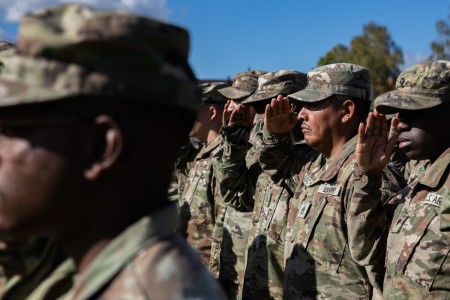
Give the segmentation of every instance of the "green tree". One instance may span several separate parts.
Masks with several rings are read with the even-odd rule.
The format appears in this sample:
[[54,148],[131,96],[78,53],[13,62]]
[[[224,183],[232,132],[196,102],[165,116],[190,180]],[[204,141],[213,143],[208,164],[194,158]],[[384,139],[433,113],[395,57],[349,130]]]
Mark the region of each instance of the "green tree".
[[393,89],[395,84],[396,79],[400,73],[400,68],[403,63],[403,54],[400,48],[396,45],[386,27],[371,22],[363,26],[363,34],[359,36],[355,36],[351,41],[350,48],[340,44],[332,49],[318,60],[318,66],[322,65],[340,62],[355,63],[366,67],[370,69],[372,77],[372,85],[374,97],[380,94]]
[[448,21],[443,20],[439,20],[436,24],[436,29],[438,33],[438,40],[431,43],[431,47],[432,53],[429,60],[437,60],[439,59],[450,60],[450,15],[448,15]]

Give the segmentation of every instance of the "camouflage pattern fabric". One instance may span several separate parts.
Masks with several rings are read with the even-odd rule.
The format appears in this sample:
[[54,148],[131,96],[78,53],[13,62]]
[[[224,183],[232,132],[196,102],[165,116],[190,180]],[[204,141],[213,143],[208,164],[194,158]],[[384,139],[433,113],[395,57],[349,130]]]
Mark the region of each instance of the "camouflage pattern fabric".
[[51,300],[58,299],[68,293],[72,286],[76,273],[76,267],[74,262],[70,257],[63,262],[50,274],[40,283],[26,299],[27,300]]
[[174,171],[172,175],[172,179],[168,189],[168,200],[177,202],[181,201],[181,199],[185,184],[187,180],[188,175],[190,168],[192,168],[193,161],[200,150],[203,146],[205,144],[198,139],[191,136],[187,144],[180,149],[179,155],[175,163]]
[[206,83],[198,84],[201,91],[202,96],[201,99],[202,104],[224,104],[228,101],[227,100],[223,95],[218,92],[221,88],[222,89],[229,86],[226,82],[210,82]]
[[182,235],[186,237],[187,241],[198,253],[203,263],[208,268],[210,264],[211,250],[211,237],[215,222],[215,217],[217,212],[223,203],[220,199],[220,193],[212,170],[211,157],[217,152],[221,152],[221,137],[217,136],[214,140],[204,146],[200,151],[192,163],[180,202],[180,226],[178,232]]
[[225,299],[219,286],[209,274],[193,251],[182,238],[174,233],[178,217],[176,204],[169,206],[140,219],[118,236],[100,252],[82,275],[78,275],[73,288],[63,299],[204,299]]
[[[17,243],[9,242],[9,244],[14,244],[14,246],[8,246],[0,251],[0,256],[1,264],[5,274],[6,281],[0,298],[5,300],[26,299],[59,265],[67,256],[58,242],[51,238],[46,237]],[[54,295],[63,295],[70,287],[70,285],[62,289],[54,291]]]
[[220,257],[220,272],[219,279],[229,299],[242,299],[243,286],[246,263],[245,259],[247,250],[247,243],[252,220],[252,212],[242,211],[237,210],[233,207],[228,205],[225,213],[223,233]]
[[[254,188],[256,185],[256,181],[261,171],[258,162],[258,150],[253,145],[257,132],[263,127],[262,120],[254,126],[251,133],[248,145],[239,146],[229,142],[224,132],[222,132],[223,152],[219,155],[215,155],[212,160],[214,173],[220,186],[220,193],[223,200],[227,205],[223,221],[223,230],[221,238],[220,254],[219,279],[228,295],[229,299],[241,299],[242,295],[245,269],[245,260],[247,249],[248,236],[252,221],[252,217]],[[219,229],[217,227],[216,234]]]
[[395,213],[394,221],[389,231],[387,250],[386,273],[383,295],[385,299],[450,299],[450,201],[450,167],[450,149],[447,149],[433,164],[428,167],[423,175],[418,178],[395,198],[399,205]]
[[[261,150],[260,161],[264,170],[271,174],[273,179],[284,179],[286,186],[296,186],[293,198],[290,202],[285,250],[286,263],[283,299],[309,299],[322,298],[345,299],[366,299],[373,295],[373,287],[381,289],[382,281],[383,270],[373,267],[381,253],[371,251],[373,244],[367,245],[354,240],[354,231],[362,228],[348,226],[348,220],[356,214],[370,216],[372,209],[382,209],[382,193],[376,188],[370,193],[357,195],[359,200],[353,201],[353,186],[354,153],[356,142],[356,137],[347,142],[339,154],[329,161],[322,154],[312,160],[298,159],[301,163],[297,163],[284,159],[290,155],[279,156],[283,151],[287,154],[287,138],[273,135],[266,132],[265,141],[266,147]],[[393,192],[401,188],[387,182],[390,176],[382,180],[385,187]],[[378,222],[382,223],[387,221],[380,219],[368,219],[366,231],[371,232],[371,226]],[[359,203],[368,203],[368,207]],[[373,272],[382,272],[381,275]],[[384,197],[389,196],[385,192]]]
[[427,168],[431,163],[431,161],[429,160],[409,160],[405,165],[404,177],[407,179],[408,184],[412,182],[423,174],[424,174]]
[[[218,207],[216,203],[216,212],[217,210],[215,222],[211,235],[211,247],[209,268],[208,268],[210,272],[214,278],[219,279],[220,275],[221,259],[221,254],[223,241],[225,217],[228,205],[224,203]],[[222,276],[222,278],[226,276]]]
[[223,148],[223,152],[218,155],[213,156],[212,163],[215,174],[220,186],[220,191],[225,203],[232,206],[239,211],[252,211],[254,202],[253,196],[255,191],[256,182],[261,171],[258,161],[259,154],[256,139],[256,135],[263,127],[263,121],[259,120],[254,126],[250,134],[249,144],[243,145],[238,145],[231,143],[223,130],[221,130]]
[[219,90],[219,93],[223,95],[227,99],[229,99],[237,101],[242,100],[247,97],[254,93],[258,85],[258,77],[268,72],[259,70],[250,70],[235,74],[232,86],[224,88]]
[[450,62],[441,60],[439,61],[430,61],[414,65],[404,70],[399,76],[396,81],[395,90],[383,94],[376,98],[374,104],[377,111],[385,114],[394,113],[399,109],[411,110],[424,109],[434,107],[442,103],[450,101],[450,86],[448,83],[450,76]]
[[307,73],[308,80],[308,84],[306,88],[288,96],[288,97],[298,101],[307,102],[315,102],[323,100],[335,94],[347,95],[365,100],[371,100],[371,78],[370,71],[366,68],[355,64],[339,63],[318,67]]
[[270,72],[262,75],[258,77],[258,86],[255,92],[247,98],[241,103],[247,104],[259,101],[275,98],[279,95],[287,95],[295,92],[305,88],[306,84],[306,74],[297,71],[289,70],[277,70],[279,71]]
[[[0,79],[0,106],[7,106],[58,100],[83,95],[126,99],[130,101],[138,101],[162,107],[179,108],[194,111],[198,110],[200,103],[196,79],[188,63],[189,37],[185,29],[148,18],[125,13],[99,11],[77,4],[63,4],[48,9],[27,14],[21,20],[16,54],[3,59],[5,63]],[[137,76],[147,80],[136,80]]]
[[247,245],[246,266],[244,280],[243,299],[282,299],[283,290],[284,258],[284,238],[285,234],[289,201],[291,196],[285,188],[276,186],[267,174],[263,173],[258,178],[255,195],[255,205],[252,217],[252,225],[250,229]]

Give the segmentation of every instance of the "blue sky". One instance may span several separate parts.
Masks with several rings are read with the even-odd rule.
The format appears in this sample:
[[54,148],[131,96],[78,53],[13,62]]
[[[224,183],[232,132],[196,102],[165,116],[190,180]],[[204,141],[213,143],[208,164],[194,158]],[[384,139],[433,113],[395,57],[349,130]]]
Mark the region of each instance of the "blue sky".
[[[349,45],[353,36],[361,34],[363,25],[371,21],[387,27],[394,41],[403,51],[405,58],[405,67],[426,59],[430,53],[430,43],[437,38],[435,24],[438,19],[446,19],[450,12],[450,2],[442,0],[411,1],[399,0],[374,0],[370,1],[342,0],[303,1],[299,0],[258,1],[254,0],[227,0],[90,0],[89,3],[102,7],[116,7],[137,11],[142,14],[155,15],[186,27],[191,35],[191,65],[199,78],[226,78],[249,68],[271,71],[282,69],[290,69],[306,72],[316,66],[318,59],[338,43]],[[62,2],[66,0],[22,0],[15,2],[0,0],[0,32],[3,39],[14,41],[17,35],[17,16],[28,8]]]

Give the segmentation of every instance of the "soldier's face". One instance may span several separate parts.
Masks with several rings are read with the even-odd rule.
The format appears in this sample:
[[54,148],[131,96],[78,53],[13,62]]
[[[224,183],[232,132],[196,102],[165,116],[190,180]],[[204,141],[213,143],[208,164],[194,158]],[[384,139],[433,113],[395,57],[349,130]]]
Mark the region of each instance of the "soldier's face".
[[448,117],[445,113],[446,109],[443,107],[439,106],[434,108],[414,111],[408,110],[400,110],[398,116],[400,121],[396,129],[400,133],[398,137],[398,147],[404,151],[409,159],[417,159],[415,160],[429,159],[434,160],[449,146],[448,137],[449,124]]
[[59,229],[67,218],[69,212],[77,213],[72,206],[77,201],[70,201],[75,198],[74,194],[77,190],[77,184],[83,173],[83,164],[81,158],[83,156],[81,136],[76,127],[76,123],[69,120],[55,120],[30,118],[16,113],[11,115],[0,114],[0,231],[21,234],[39,234],[46,233],[52,229]]
[[331,101],[326,99],[322,101],[309,103],[305,103],[298,115],[298,119],[301,124],[301,130],[304,136],[306,143],[318,152],[326,154],[331,152],[334,131],[339,121],[339,117],[331,103]]

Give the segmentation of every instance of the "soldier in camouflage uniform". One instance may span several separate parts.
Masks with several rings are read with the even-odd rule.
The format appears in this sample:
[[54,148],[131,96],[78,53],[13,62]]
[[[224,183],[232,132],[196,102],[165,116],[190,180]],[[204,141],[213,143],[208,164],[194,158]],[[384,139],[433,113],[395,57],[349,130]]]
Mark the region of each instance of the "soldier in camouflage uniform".
[[[259,296],[266,297],[279,297],[282,284],[279,261],[276,257],[280,251],[277,241],[266,241],[266,232],[258,223],[260,215],[256,216],[253,209],[254,201],[258,201],[258,208],[262,207],[264,203],[276,207],[277,201],[281,199],[279,207],[282,210],[290,196],[282,189],[274,189],[273,200],[270,193],[257,193],[259,198],[255,198],[255,189],[266,190],[271,189],[272,183],[268,177],[263,175],[258,162],[258,147],[256,137],[263,125],[262,119],[264,114],[266,104],[274,97],[280,94],[285,95],[302,89],[306,84],[306,74],[295,71],[281,70],[260,75],[258,79],[258,87],[254,94],[250,96],[234,111],[228,124],[224,124],[224,149],[223,156],[215,160],[215,169],[223,191],[236,191],[228,194],[235,200],[229,200],[225,197],[226,201],[231,204],[226,211],[225,230],[230,233],[230,242],[223,247],[231,246],[236,260],[234,271],[236,275],[237,294],[234,298],[254,299]],[[283,225],[283,212],[278,211],[270,230],[276,230]],[[259,119],[250,133],[253,121],[250,106],[254,109]],[[246,261],[251,261],[250,269],[246,272]],[[249,237],[249,231],[254,226],[253,236]],[[248,245],[252,245],[248,256]],[[269,258],[264,261],[260,261],[262,257]],[[249,135],[249,142],[244,138]],[[257,213],[261,213],[260,208]]]
[[178,231],[186,238],[188,242],[199,254],[205,266],[209,268],[211,251],[211,237],[215,222],[217,212],[223,204],[220,200],[220,194],[216,180],[212,171],[211,158],[216,152],[221,151],[221,139],[219,132],[222,126],[222,118],[224,107],[226,100],[222,95],[218,93],[218,89],[224,88],[228,85],[223,82],[214,82],[212,83],[204,83],[199,85],[202,91],[202,107],[197,115],[197,119],[191,131],[190,135],[199,138],[205,145],[194,159],[191,164],[182,196],[180,200],[180,211],[181,223]]
[[[224,202],[221,206],[216,208],[217,213],[212,235],[210,270],[214,277],[220,279],[221,283],[229,294],[236,290],[235,285],[235,279],[236,275],[234,269],[236,258],[231,246],[230,248],[231,243],[226,242],[223,250],[222,245],[224,233],[224,223],[228,204]],[[227,123],[234,108],[242,102],[246,98],[255,92],[257,87],[258,77],[267,72],[259,70],[250,70],[235,74],[233,82],[231,86],[220,89],[218,92],[224,96],[228,101],[225,107],[222,119],[222,124]],[[216,152],[216,157],[222,158],[222,150]],[[234,192],[225,190],[219,193],[231,194]],[[221,149],[223,142],[222,133],[221,135]],[[226,235],[228,242],[231,237]],[[234,197],[227,196],[227,200]]]
[[172,175],[172,179],[168,191],[168,199],[172,201],[178,202],[182,200],[181,199],[185,186],[188,176],[189,171],[193,165],[193,161],[201,149],[205,145],[202,141],[195,137],[189,137],[189,141],[184,145],[182,146],[176,159],[174,167],[174,171]]
[[[173,162],[179,148],[187,136],[199,105],[196,79],[188,63],[189,38],[186,30],[160,21],[125,13],[97,11],[80,5],[67,4],[28,14],[21,21],[17,52],[6,60],[0,79],[0,104],[1,150],[0,187],[3,202],[0,212],[0,230],[11,234],[36,236],[49,234],[58,237],[75,262],[77,270],[75,283],[64,299],[224,299],[221,289],[186,242],[175,232],[178,216],[177,207],[166,198]],[[63,265],[54,272],[55,277],[69,273],[70,266]],[[48,285],[44,295],[54,289]]]
[[[352,229],[347,226],[347,220],[353,217],[354,212],[362,210],[369,216],[365,220],[369,233],[371,224],[385,221],[370,218],[371,212],[357,205],[352,205],[351,199],[354,179],[352,175],[355,157],[356,135],[359,123],[366,118],[370,104],[370,86],[371,82],[369,70],[358,65],[341,63],[318,67],[308,73],[308,86],[303,90],[288,96],[289,98],[302,102],[303,106],[298,115],[306,143],[321,154],[314,158],[308,155],[292,160],[292,145],[287,134],[298,121],[289,110],[288,98],[279,97],[273,100],[266,112],[265,125],[262,135],[265,146],[261,151],[260,163],[276,182],[280,180],[295,193],[290,203],[285,248],[286,265],[285,270],[284,299],[311,299],[320,298],[343,299],[367,299],[372,296],[374,286],[380,294],[384,269],[375,265],[381,257],[381,253],[372,253],[364,246],[356,243]],[[378,203],[377,209],[381,209],[382,197],[393,193],[389,190],[394,188],[390,183],[385,185],[386,191],[364,195],[358,195],[362,200]],[[388,171],[384,181],[396,180]]]
[[[379,182],[373,179],[380,173],[397,142],[399,148],[404,151],[409,159],[418,160],[429,160],[431,164],[412,182],[403,190],[390,200],[397,205],[391,227],[387,228],[381,224],[375,229],[379,232],[388,231],[386,262],[386,272],[383,295],[383,299],[450,299],[450,141],[447,134],[450,129],[450,61],[436,61],[421,63],[408,68],[401,73],[396,82],[395,90],[381,95],[375,101],[376,113],[369,116],[366,128],[362,125],[359,132],[357,169],[361,177],[359,186],[362,191],[379,186]],[[388,138],[388,131],[384,116],[378,113],[398,113],[392,120],[391,130],[394,134]],[[366,232],[360,231],[360,240],[376,240],[375,236],[368,236]],[[380,211],[375,217],[384,218],[384,212]],[[372,251],[376,251],[380,243],[374,243]]]
[[[47,237],[35,238],[24,238],[2,234],[0,238],[0,265],[2,277],[0,283],[0,298],[4,300],[24,299],[28,297],[33,290],[50,274],[54,271],[57,266],[67,257],[61,246],[55,239]],[[1,59],[13,55],[14,51],[15,45],[11,43],[0,41],[0,73],[5,66]],[[69,278],[66,292],[71,284],[71,279]]]

